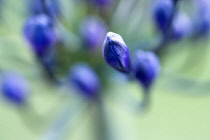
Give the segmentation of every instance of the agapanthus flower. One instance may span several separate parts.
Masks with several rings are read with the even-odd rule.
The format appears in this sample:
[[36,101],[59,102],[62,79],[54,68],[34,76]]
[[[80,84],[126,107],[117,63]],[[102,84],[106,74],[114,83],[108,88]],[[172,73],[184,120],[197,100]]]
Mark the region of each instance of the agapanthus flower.
[[41,57],[42,57],[47,54],[50,49],[54,46],[57,40],[56,32],[53,26],[52,20],[46,15],[44,14],[40,14],[42,15],[38,15],[30,17],[26,22],[24,28],[24,34],[26,39],[30,44],[35,52],[35,54]]
[[24,78],[24,77],[18,74],[8,72],[8,73],[3,74],[2,79],[1,87],[2,91],[3,97],[9,101],[17,105],[24,105],[22,104],[26,103],[26,99],[29,93],[29,86],[27,82]]
[[88,0],[86,1],[93,5],[99,7],[103,7],[101,8],[105,7],[110,6],[113,0]]
[[192,31],[192,23],[188,15],[182,12],[181,14],[181,12],[177,14],[173,22],[172,27],[172,35],[171,35],[173,39],[181,39],[181,38],[189,36]]
[[94,17],[88,17],[81,23],[80,28],[80,32],[83,42],[83,46],[88,48],[89,49],[96,49],[103,44],[103,40],[106,34],[107,30],[107,28],[105,24],[101,19]]
[[32,14],[33,15],[45,14],[53,18],[56,16],[60,15],[61,11],[60,10],[60,5],[58,1],[59,0],[30,0],[29,3],[29,7]]
[[152,52],[146,52],[139,50],[136,51],[134,62],[133,65],[133,71],[134,75],[138,81],[142,84],[144,88],[148,90],[152,85],[154,81],[158,75],[160,70],[160,65],[158,57]]
[[100,91],[100,81],[98,76],[92,68],[86,64],[78,64],[74,66],[73,66],[70,71],[69,75],[69,79],[73,86],[77,88],[84,96],[92,99],[97,97]]
[[198,10],[198,14],[196,20],[196,29],[198,34],[200,35],[204,35],[208,33],[210,29],[210,1],[208,0],[197,0],[196,3],[197,1]]
[[104,41],[104,42],[102,50],[103,56],[105,60],[110,66],[119,71],[125,73],[129,73],[131,69],[130,58],[130,53],[128,48],[124,41],[120,35],[112,32],[108,32]]
[[154,21],[157,27],[160,31],[165,32],[167,29],[169,25],[171,19],[173,15],[174,9],[174,5],[172,0],[155,0],[152,11],[153,11],[153,15]]

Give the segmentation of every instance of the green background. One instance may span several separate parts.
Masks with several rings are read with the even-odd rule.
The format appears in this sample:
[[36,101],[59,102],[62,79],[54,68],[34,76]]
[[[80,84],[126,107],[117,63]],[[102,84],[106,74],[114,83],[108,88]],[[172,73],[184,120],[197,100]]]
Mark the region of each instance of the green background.
[[[150,110],[143,114],[139,114],[135,111],[134,107],[141,98],[141,88],[136,82],[128,83],[124,82],[120,83],[112,82],[107,90],[103,92],[105,104],[108,133],[111,139],[116,140],[210,140],[210,95],[210,60],[210,52],[209,41],[208,40],[196,41],[188,40],[173,44],[170,48],[166,50],[164,55],[161,59],[162,65],[162,71],[152,91],[152,98]],[[30,81],[32,93],[29,100],[34,110],[45,118],[44,123],[40,122],[32,117],[29,122],[29,126],[26,125],[25,116],[28,116],[23,111],[7,103],[1,97],[0,104],[0,140],[37,140],[43,138],[51,124],[56,118],[66,103],[70,103],[77,109],[72,109],[72,114],[78,114],[74,117],[70,118],[70,124],[62,139],[81,140],[95,140],[95,136],[98,132],[97,127],[97,112],[96,104],[91,105],[84,109],[80,113],[81,107],[80,106],[83,101],[73,94],[66,95],[67,92],[75,93],[72,91],[68,91],[64,88],[57,88],[48,84],[46,80],[42,78],[42,73],[38,65],[22,35],[22,29],[23,23],[26,18],[26,13],[24,1],[16,2],[12,0],[7,0],[7,2],[3,7],[4,11],[2,15],[0,26],[0,70],[15,70],[23,74]],[[151,29],[148,27],[142,31],[143,33]],[[135,26],[135,21],[131,24]],[[126,34],[121,29],[122,34]],[[71,16],[72,20],[76,17]],[[130,37],[124,40],[130,40]],[[150,35],[148,33],[145,38]],[[66,1],[62,0],[63,4]],[[64,99],[68,97],[71,99]]]

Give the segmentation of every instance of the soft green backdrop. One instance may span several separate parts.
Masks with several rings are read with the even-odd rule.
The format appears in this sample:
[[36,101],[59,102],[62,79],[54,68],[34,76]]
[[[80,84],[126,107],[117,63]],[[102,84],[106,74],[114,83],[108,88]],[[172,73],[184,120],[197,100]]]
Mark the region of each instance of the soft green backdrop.
[[[106,115],[109,130],[108,133],[111,139],[116,140],[210,140],[210,95],[210,49],[208,41],[204,40],[200,42],[185,42],[178,43],[170,47],[162,58],[162,71],[157,81],[152,93],[152,104],[150,110],[144,114],[140,115],[130,108],[139,100],[141,91],[139,85],[134,83],[127,84],[125,83],[110,83],[110,88],[102,94],[108,95],[105,99]],[[77,100],[72,94],[72,99],[68,100],[62,98],[67,95],[61,95],[66,93],[65,89],[58,89],[48,84],[46,80],[42,78],[40,69],[31,52],[27,44],[22,37],[22,25],[25,18],[24,1],[16,2],[13,0],[7,0],[7,4],[3,6],[4,12],[0,24],[0,70],[15,70],[25,75],[30,82],[32,94],[30,97],[31,104],[37,112],[46,118],[45,123],[38,123],[32,119],[29,123],[30,128],[26,126],[22,119],[25,119],[22,111],[5,102],[4,100],[0,99],[0,140],[37,140],[42,138],[45,134],[53,121],[65,104],[65,102],[70,102],[76,107],[72,112],[76,114],[79,113],[75,110],[80,110],[80,105],[77,109]],[[97,127],[96,109],[93,105],[71,119],[69,127],[62,139],[69,140],[93,140],[94,136],[97,132]]]

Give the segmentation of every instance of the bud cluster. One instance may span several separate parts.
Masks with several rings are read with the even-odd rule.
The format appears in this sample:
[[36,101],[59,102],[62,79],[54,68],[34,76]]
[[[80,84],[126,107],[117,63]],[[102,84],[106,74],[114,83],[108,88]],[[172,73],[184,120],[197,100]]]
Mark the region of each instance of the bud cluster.
[[130,58],[130,53],[128,48],[121,36],[115,33],[109,32],[108,31],[106,38],[105,38],[102,50],[103,56],[105,60],[109,65],[115,69],[128,75],[130,74],[135,76],[136,79],[141,83],[144,88],[145,89],[149,89],[153,83],[153,82],[156,78],[160,70],[160,66],[158,57],[152,52],[145,52],[141,50],[137,50],[135,56],[134,61],[132,64]]

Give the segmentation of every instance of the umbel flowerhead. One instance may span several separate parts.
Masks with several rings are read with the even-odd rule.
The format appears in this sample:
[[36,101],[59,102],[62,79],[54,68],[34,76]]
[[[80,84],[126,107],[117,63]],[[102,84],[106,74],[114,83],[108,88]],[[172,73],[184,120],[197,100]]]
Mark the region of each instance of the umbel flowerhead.
[[128,48],[121,36],[117,34],[112,32],[108,32],[104,41],[104,42],[102,50],[103,56],[105,60],[110,66],[119,71],[125,73],[129,73],[131,69],[130,58],[130,53]]
[[146,52],[139,50],[137,51],[136,52],[135,57],[133,65],[133,72],[137,80],[142,84],[145,89],[149,89],[156,78],[157,77],[160,70],[160,65],[158,57],[152,52]]
[[57,39],[56,38],[56,33],[54,29],[53,24],[51,20],[48,16],[44,14],[40,14],[40,15],[33,16],[26,21],[24,28],[24,34],[26,39],[30,44],[35,52],[37,56],[43,57],[55,44]]
[[11,73],[6,73],[2,75],[1,88],[3,97],[9,101],[17,105],[23,105],[26,101],[26,99],[29,93],[29,86],[26,80],[21,76],[17,74]]
[[92,99],[93,98],[97,97],[100,91],[100,81],[97,75],[92,68],[85,64],[78,64],[74,66],[73,66],[69,74],[69,79],[70,81],[73,85],[75,87],[85,96]]
[[104,37],[105,37],[107,30],[107,28],[105,24],[101,19],[94,17],[87,17],[82,23],[80,27],[80,33],[83,40],[83,45],[87,47],[89,49],[96,49],[100,46],[102,45]]
[[153,9],[153,15],[154,21],[157,27],[160,31],[165,32],[167,30],[169,23],[174,11],[174,5],[172,0],[155,0],[154,5],[152,11]]

